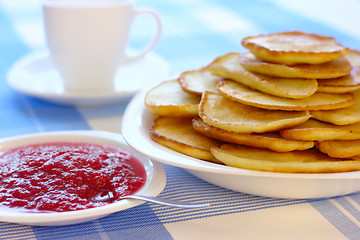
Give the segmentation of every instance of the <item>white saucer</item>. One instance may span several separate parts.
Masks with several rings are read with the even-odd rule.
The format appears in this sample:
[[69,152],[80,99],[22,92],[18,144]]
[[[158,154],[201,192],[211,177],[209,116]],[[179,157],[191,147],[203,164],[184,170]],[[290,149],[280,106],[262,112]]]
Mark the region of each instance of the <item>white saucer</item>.
[[148,84],[152,84],[166,79],[168,74],[168,66],[165,60],[158,55],[150,53],[140,60],[136,62],[127,65],[120,68],[115,78],[115,87],[114,91],[103,91],[99,90],[95,92],[69,92],[65,90],[59,74],[53,65],[48,52],[43,51],[32,53],[18,60],[10,69],[7,76],[7,80],[9,85],[16,90],[27,95],[42,99],[53,103],[65,105],[72,105],[86,107],[91,107],[107,105],[121,102],[127,100],[139,90]]

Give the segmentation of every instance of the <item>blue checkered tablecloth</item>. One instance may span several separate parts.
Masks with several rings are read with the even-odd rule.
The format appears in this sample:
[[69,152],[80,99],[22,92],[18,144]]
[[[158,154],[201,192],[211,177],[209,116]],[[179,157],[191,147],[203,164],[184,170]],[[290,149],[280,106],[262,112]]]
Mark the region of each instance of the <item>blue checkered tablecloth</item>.
[[[147,203],[103,218],[82,224],[54,227],[23,226],[15,224],[0,222],[0,239],[167,239],[360,239],[360,194],[356,194],[328,199],[294,200],[265,198],[231,191],[203,181],[176,167],[164,165],[167,177],[167,184],[160,196],[185,200],[202,199],[213,204],[207,209],[183,209],[166,207]],[[360,3],[355,0],[332,1],[318,0],[289,1],[281,0],[223,1],[205,0],[192,1],[188,0],[137,0],[134,4],[138,7],[148,7],[158,12],[162,18],[164,29],[161,40],[154,51],[169,63],[169,76],[175,76],[184,71],[202,67],[218,56],[227,52],[244,50],[240,44],[242,38],[249,35],[289,30],[298,30],[333,36],[350,48],[360,49],[360,16]],[[120,133],[121,121],[127,102],[99,108],[80,108],[57,105],[19,93],[10,88],[6,82],[6,74],[11,65],[22,56],[46,48],[43,31],[40,0],[0,0],[0,138],[30,133],[67,130],[102,130]],[[140,45],[142,36],[147,34],[146,21],[139,21],[133,35],[133,47]]]

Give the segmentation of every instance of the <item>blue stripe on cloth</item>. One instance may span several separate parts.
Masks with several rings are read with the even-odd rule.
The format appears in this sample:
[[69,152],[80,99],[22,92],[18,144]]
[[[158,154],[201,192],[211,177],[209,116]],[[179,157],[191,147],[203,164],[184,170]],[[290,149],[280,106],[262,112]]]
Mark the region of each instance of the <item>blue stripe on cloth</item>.
[[87,222],[87,223],[71,225],[67,226],[63,226],[57,227],[59,226],[51,227],[32,227],[33,231],[37,238],[38,239],[54,240],[57,239],[86,239],[90,240],[95,239],[101,239],[101,235],[100,237],[97,226],[92,222]]
[[[334,198],[334,202],[335,201],[343,208],[353,217],[360,223],[360,213],[359,208],[355,207],[351,201],[352,199],[355,203],[358,202],[354,199],[359,199],[359,195],[358,194],[352,196],[352,195],[342,198]],[[360,231],[360,227],[359,225],[359,229]],[[360,232],[359,233],[360,235]]]
[[90,130],[91,128],[87,123],[85,119],[77,109],[73,107],[69,107],[52,104],[44,101],[33,98],[27,98],[29,107],[33,115],[34,119],[42,126],[44,131],[72,130]]
[[[26,98],[25,96],[13,94],[10,96],[6,95],[0,95],[0,137],[5,137],[29,133],[38,132],[39,130],[35,121],[34,120],[32,115],[28,113],[25,102]],[[4,80],[0,82],[0,88],[2,88]]]
[[0,96],[0,137],[5,137],[24,134],[47,131],[70,130],[87,130],[91,129],[84,118],[76,108],[60,106],[22,95],[14,92],[11,98],[6,98],[2,101],[3,96]]
[[6,82],[6,74],[8,69],[18,58],[27,53],[28,49],[20,40],[14,31],[12,26],[3,12],[0,12],[0,46],[2,46],[0,53],[0,104],[0,137],[4,137],[23,133],[36,132],[37,129],[32,119],[32,116],[28,114],[23,103],[24,97],[12,91]]
[[[314,201],[310,204],[321,214],[336,228],[342,233],[349,239],[357,240],[360,239],[360,226],[355,223],[347,214],[350,214],[346,210],[347,208],[351,212],[358,216],[359,214],[358,210],[354,211],[353,207],[350,207],[347,201],[339,197],[335,198],[318,201]],[[348,197],[352,197],[356,196],[358,198],[359,194],[353,194]],[[341,209],[337,204],[341,204],[339,205],[346,209],[345,210]]]
[[277,199],[250,195],[233,191],[216,186],[199,179],[196,177],[190,174],[183,169],[167,165],[164,165],[167,175],[167,186],[159,196],[193,202],[208,202],[212,205],[206,208],[198,209],[189,209],[173,208],[157,205],[153,205],[152,207],[161,221],[164,223],[168,223],[221,215],[253,211],[276,207],[298,204],[310,201],[308,200],[299,200]]
[[142,204],[142,205],[113,214],[104,218],[89,222],[80,224],[58,227],[32,227],[37,239],[51,240],[62,239],[72,239],[76,240],[83,239],[89,240],[98,239],[145,239],[172,239],[168,232],[159,220],[148,204]]
[[127,211],[120,212],[112,215],[107,218],[100,219],[101,224],[103,228],[108,234],[111,240],[112,239],[172,239],[169,233],[161,223],[157,216],[148,204],[144,204],[137,207],[130,209]]
[[[360,194],[354,194],[349,197],[359,206],[357,206],[357,210],[360,211]],[[360,222],[359,212],[356,212],[358,213],[353,215],[358,219],[356,220],[359,220]]]
[[13,224],[0,222],[0,232],[1,234],[0,239],[3,240],[17,240],[22,239],[31,240],[36,239],[36,238],[30,226],[20,226],[16,224]]

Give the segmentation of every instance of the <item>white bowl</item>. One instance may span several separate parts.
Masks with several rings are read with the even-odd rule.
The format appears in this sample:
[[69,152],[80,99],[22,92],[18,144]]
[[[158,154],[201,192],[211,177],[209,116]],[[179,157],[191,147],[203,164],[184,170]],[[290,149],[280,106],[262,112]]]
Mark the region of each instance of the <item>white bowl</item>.
[[[150,196],[156,196],[164,189],[166,182],[166,178],[164,170],[160,163],[154,162],[131,149],[124,141],[122,135],[107,132],[97,131],[61,131],[57,132],[51,132],[27,135],[2,139],[0,141],[0,151],[24,145],[54,141],[76,141],[93,143],[110,145],[121,149],[130,153],[142,163],[146,171],[147,180],[145,184],[136,194]],[[119,211],[127,209],[141,204],[143,201],[131,200],[123,200],[104,206],[83,210],[64,212],[38,213],[23,212],[14,208],[0,207],[0,221],[7,222],[30,225],[46,226],[65,225],[74,224],[89,221],[103,217]]]
[[200,160],[179,153],[165,147],[151,140],[149,136],[149,129],[155,117],[146,108],[144,104],[145,90],[137,94],[131,101],[128,106],[123,117],[122,130],[123,135],[128,144],[137,151],[154,160],[171,165],[183,168],[192,174],[206,181],[219,186],[236,191],[250,194],[269,197],[298,199],[305,198],[322,198],[343,195],[360,191],[360,172],[312,174],[286,173],[267,172],[243,169],[226,166]]

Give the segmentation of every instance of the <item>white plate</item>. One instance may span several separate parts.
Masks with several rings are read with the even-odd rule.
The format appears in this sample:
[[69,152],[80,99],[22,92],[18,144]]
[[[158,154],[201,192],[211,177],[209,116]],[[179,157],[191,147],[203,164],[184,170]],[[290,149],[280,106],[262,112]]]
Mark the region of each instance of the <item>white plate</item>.
[[153,121],[154,117],[144,106],[144,100],[145,92],[140,92],[130,102],[123,116],[122,133],[127,143],[137,151],[154,160],[171,165],[183,168],[192,174],[208,182],[222,187],[241,192],[256,195],[269,197],[298,199],[303,198],[318,198],[329,197],[347,194],[360,191],[360,172],[317,174],[305,174],[283,173],[256,171],[225,166],[200,160],[178,153],[159,144],[151,140],[148,133],[150,127]]
[[[166,178],[164,170],[161,164],[150,160],[131,149],[124,141],[121,135],[99,131],[65,131],[63,132],[51,132],[27,135],[16,137],[8,138],[0,140],[0,151],[10,148],[29,144],[40,143],[50,141],[70,141],[68,140],[104,144],[117,147],[130,153],[140,161],[145,166],[147,180],[145,184],[136,194],[148,196],[156,196],[164,189],[166,182]],[[139,205],[144,202],[136,200],[122,200],[102,207],[98,207],[84,210],[64,212],[44,213],[36,213],[22,212],[12,208],[0,207],[0,222],[7,222],[30,225],[47,226],[66,225],[79,223],[94,220],[111,214],[120,211]]]
[[115,91],[104,91],[98,90],[95,92],[82,91],[84,92],[69,92],[64,89],[63,82],[58,72],[54,67],[47,51],[42,52],[35,52],[23,57],[14,64],[8,72],[7,77],[8,84],[16,90],[27,95],[42,99],[53,103],[65,105],[72,105],[84,107],[92,107],[113,104],[120,102],[126,101],[140,89],[149,83],[154,84],[154,81],[165,80],[168,74],[168,67],[166,61],[154,53],[150,53],[142,59],[138,61],[119,68],[118,72],[115,78]]

